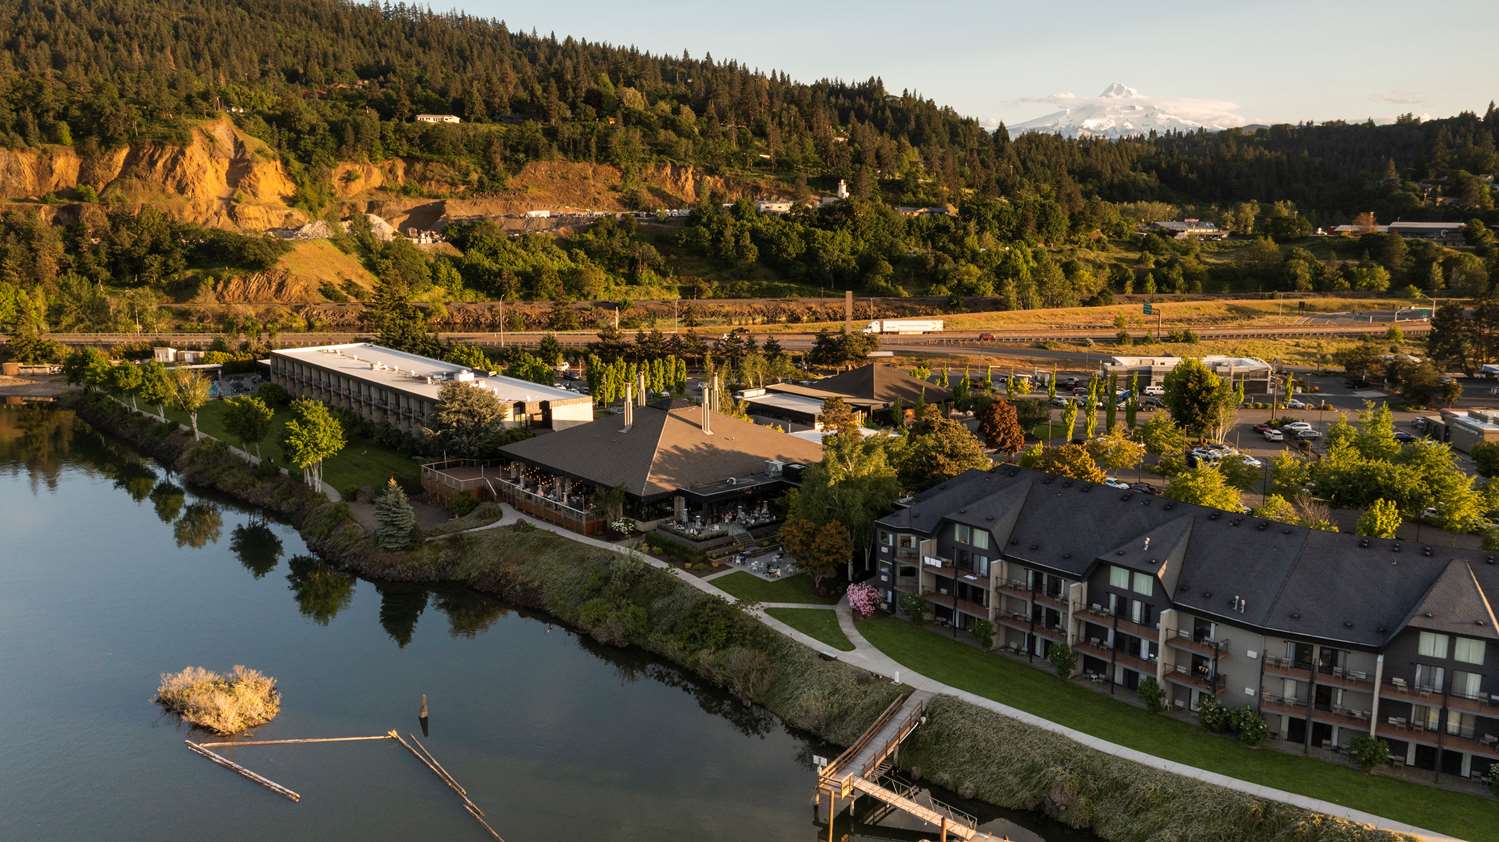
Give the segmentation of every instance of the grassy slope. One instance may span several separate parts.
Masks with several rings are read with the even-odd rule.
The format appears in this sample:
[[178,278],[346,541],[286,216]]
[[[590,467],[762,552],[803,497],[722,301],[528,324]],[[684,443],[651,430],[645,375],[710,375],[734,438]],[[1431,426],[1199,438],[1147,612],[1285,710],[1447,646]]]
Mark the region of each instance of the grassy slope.
[[860,632],[875,646],[905,666],[940,681],[1041,716],[1067,726],[1154,755],[1272,787],[1319,798],[1466,839],[1499,839],[1499,804],[1485,799],[1359,773],[1352,769],[1272,750],[1254,750],[1228,739],[1211,737],[1197,727],[1162,715],[1154,715],[1079,685],[1064,683],[1051,674],[942,637],[910,623],[889,617],[881,617],[860,623]]
[[842,651],[851,651],[855,648],[840,628],[835,610],[825,608],[773,608],[765,609],[768,615],[811,637]]
[[766,581],[743,571],[737,571],[712,580],[711,584],[741,599],[759,602],[779,602],[821,604],[835,604],[838,599],[817,594],[808,575],[802,574],[774,581]]
[[[379,487],[392,475],[409,488],[415,488],[420,483],[420,466],[416,461],[362,438],[350,438],[344,450],[324,464],[324,480],[341,491],[360,486]],[[203,433],[237,446],[241,443],[226,431],[223,420],[225,405],[223,401],[215,400],[208,403],[199,413],[199,428]],[[290,417],[290,411],[284,408],[277,411],[271,425],[271,431],[261,443],[261,453],[279,466],[288,466],[279,444],[284,424]],[[183,424],[188,424],[187,414],[169,409],[167,416]]]
[[289,251],[278,260],[275,268],[285,270],[294,278],[305,284],[309,293],[316,293],[321,282],[326,281],[332,282],[335,286],[342,287],[345,280],[352,280],[359,286],[367,290],[374,287],[376,279],[363,265],[357,257],[344,252],[328,240],[310,240],[294,242]]

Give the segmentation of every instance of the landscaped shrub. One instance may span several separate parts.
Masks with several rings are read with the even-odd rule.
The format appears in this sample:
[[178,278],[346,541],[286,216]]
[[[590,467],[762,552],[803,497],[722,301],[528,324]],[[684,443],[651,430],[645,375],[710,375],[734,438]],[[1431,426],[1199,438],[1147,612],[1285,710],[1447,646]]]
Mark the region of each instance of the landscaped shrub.
[[1494,795],[1499,796],[1499,761],[1490,766],[1489,775],[1489,783],[1491,791]]
[[1353,739],[1349,746],[1349,753],[1361,770],[1367,772],[1386,761],[1389,753],[1388,745],[1384,740],[1373,737],[1367,734],[1360,734]]
[[1059,677],[1065,680],[1071,678],[1077,668],[1078,658],[1074,650],[1067,644],[1060,644],[1052,648],[1048,657]]
[[926,622],[927,612],[927,606],[925,601],[915,594],[907,593],[901,593],[898,598],[898,605],[900,612],[908,617],[912,622],[921,623]]
[[1137,694],[1147,710],[1153,713],[1159,713],[1165,709],[1165,693],[1154,677],[1145,676],[1140,681],[1137,687]]
[[858,583],[850,586],[847,590],[847,595],[850,608],[855,616],[860,619],[866,619],[872,616],[879,607],[880,599],[878,589],[866,583]]
[[1228,732],[1232,726],[1233,714],[1232,710],[1221,705],[1214,697],[1205,696],[1200,703],[1198,714],[1201,723],[1207,730],[1217,733]]
[[974,639],[980,646],[986,650],[992,648],[994,639],[993,635],[994,629],[993,624],[986,620],[976,620],[971,633]]
[[228,677],[200,667],[190,666],[179,672],[162,674],[156,700],[168,709],[179,714],[183,720],[222,735],[232,735],[271,721],[279,712],[281,698],[274,679],[256,670],[236,665]]
[[270,382],[260,384],[256,389],[255,396],[273,409],[286,406],[290,401],[290,396],[287,390],[278,384]]
[[1250,746],[1258,746],[1263,742],[1268,734],[1268,726],[1259,713],[1250,706],[1246,705],[1233,713],[1233,727],[1241,743]]

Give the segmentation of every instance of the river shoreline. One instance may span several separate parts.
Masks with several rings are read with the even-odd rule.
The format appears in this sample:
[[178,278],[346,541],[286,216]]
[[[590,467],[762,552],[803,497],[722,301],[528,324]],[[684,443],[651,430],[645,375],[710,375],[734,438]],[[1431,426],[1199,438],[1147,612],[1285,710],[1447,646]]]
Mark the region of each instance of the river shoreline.
[[[535,529],[507,527],[446,537],[403,552],[380,552],[343,503],[331,503],[290,477],[263,475],[215,441],[194,442],[189,433],[131,411],[100,395],[76,395],[63,399],[87,423],[173,468],[189,481],[277,514],[296,528],[323,559],[365,579],[463,585],[545,614],[607,645],[638,647],[777,715],[788,725],[839,745],[851,743],[902,689],[891,682],[838,661],[825,658],[767,628],[742,611],[696,591],[662,571]],[[1037,812],[1112,841],[1159,839],[1226,840],[1392,840],[1406,837],[1290,806],[1249,796],[1109,756],[960,700],[943,697],[933,702],[927,723],[902,750],[902,767],[955,792],[1002,808]]]

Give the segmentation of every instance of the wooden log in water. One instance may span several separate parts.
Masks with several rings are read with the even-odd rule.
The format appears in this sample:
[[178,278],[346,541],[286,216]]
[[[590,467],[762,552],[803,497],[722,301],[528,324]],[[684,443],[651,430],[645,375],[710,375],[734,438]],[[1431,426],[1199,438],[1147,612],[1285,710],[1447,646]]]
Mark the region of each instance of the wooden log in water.
[[408,751],[425,765],[442,781],[452,789],[466,805],[478,812],[481,817],[484,813],[481,808],[469,799],[465,793],[461,792],[456,782],[452,780],[429,761],[400,735],[392,731],[396,738]]
[[364,741],[376,741],[392,739],[388,733],[387,735],[323,738],[306,738],[208,742],[195,744],[201,747],[208,748],[223,748],[249,746],[306,744],[319,744]]
[[185,744],[193,751],[209,759],[215,763],[231,770],[295,802],[300,802],[300,795],[296,792],[258,774],[191,741],[185,740]]
[[480,813],[470,804],[465,804],[466,809],[491,837],[499,842],[504,842],[503,838],[494,830]]
[[422,742],[412,734],[408,734],[413,744],[436,768],[458,792],[466,796],[467,792],[465,788],[457,782],[455,777],[449,772],[445,768]]

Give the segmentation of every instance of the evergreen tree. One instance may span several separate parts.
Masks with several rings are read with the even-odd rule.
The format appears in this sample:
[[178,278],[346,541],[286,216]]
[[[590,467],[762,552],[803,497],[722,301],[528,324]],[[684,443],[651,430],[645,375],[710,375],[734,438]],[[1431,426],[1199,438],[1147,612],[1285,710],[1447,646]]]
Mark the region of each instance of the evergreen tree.
[[415,537],[416,521],[414,511],[405,492],[392,476],[375,502],[375,517],[377,524],[374,536],[377,546],[387,550],[400,550],[411,546]]

